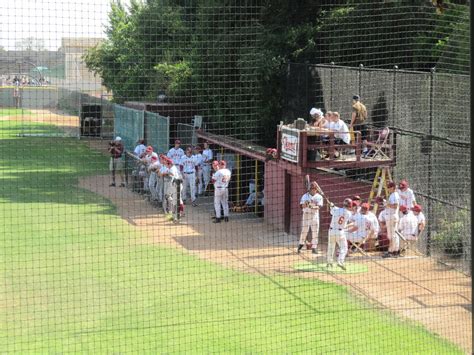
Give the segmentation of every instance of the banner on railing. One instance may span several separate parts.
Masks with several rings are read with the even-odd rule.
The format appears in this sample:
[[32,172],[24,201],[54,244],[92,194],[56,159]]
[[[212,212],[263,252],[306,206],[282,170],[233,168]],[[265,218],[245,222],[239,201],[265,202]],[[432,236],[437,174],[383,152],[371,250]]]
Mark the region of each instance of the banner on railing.
[[285,127],[281,127],[281,158],[293,162],[298,163],[299,141],[299,130]]

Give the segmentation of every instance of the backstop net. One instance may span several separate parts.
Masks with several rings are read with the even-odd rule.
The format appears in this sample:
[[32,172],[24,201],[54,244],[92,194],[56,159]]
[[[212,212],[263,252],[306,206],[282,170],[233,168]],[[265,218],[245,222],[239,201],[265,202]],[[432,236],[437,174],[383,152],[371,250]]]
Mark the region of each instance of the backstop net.
[[35,2],[28,0],[0,1],[2,24],[0,35],[0,267],[3,274],[1,351],[8,353],[342,353],[472,353],[470,118],[469,1],[383,1],[147,0],[83,0]]

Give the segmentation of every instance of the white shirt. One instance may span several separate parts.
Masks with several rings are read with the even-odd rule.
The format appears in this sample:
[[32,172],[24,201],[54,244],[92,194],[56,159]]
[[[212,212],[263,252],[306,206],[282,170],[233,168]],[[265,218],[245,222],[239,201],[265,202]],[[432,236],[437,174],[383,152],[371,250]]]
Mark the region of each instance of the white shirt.
[[320,215],[319,214],[319,208],[316,208],[316,206],[321,207],[323,206],[323,197],[318,193],[314,193],[316,194],[312,195],[308,192],[301,197],[300,201],[300,205],[305,205],[303,204],[309,203],[309,207],[304,207],[303,210],[304,213],[311,213]]
[[203,164],[204,159],[202,154],[200,153],[196,154],[193,155],[193,156],[195,160],[196,164],[197,167],[201,167]]
[[406,191],[402,191],[399,189],[397,189],[400,199],[400,206],[405,206],[410,209],[414,206],[416,200],[415,199],[414,191],[407,187]]
[[351,217],[350,222],[353,222],[354,224],[357,228],[357,230],[351,233],[349,233],[349,240],[358,241],[360,241],[364,239],[368,234],[370,230],[372,225],[367,217],[368,216],[361,213],[357,213]]
[[139,157],[145,152],[146,148],[146,146],[142,144],[140,144],[136,146],[134,150],[134,155],[138,157]]
[[[392,220],[396,221],[399,219],[399,215],[400,198],[398,192],[394,191],[395,192],[391,193],[388,199],[386,208],[385,208],[387,215],[387,220]],[[392,208],[388,207],[388,204],[397,204],[397,208]]]
[[190,156],[184,155],[180,158],[179,165],[183,167],[183,173],[189,174],[194,173],[195,173],[196,169],[197,163],[194,156]]
[[155,171],[155,172],[160,170],[161,169],[161,165],[159,161],[156,161],[152,163],[148,166],[148,169],[151,173],[151,171]]
[[418,224],[422,223],[426,223],[426,219],[424,214],[422,213],[424,212],[419,212],[418,215],[415,215],[416,218],[417,216]]
[[378,217],[378,221],[381,223],[386,223],[387,221],[387,213],[386,209],[385,209],[381,211]]
[[174,165],[173,165],[169,168],[168,169],[168,173],[171,178],[172,182],[177,179],[180,179],[181,177],[177,167]]
[[174,165],[178,165],[182,156],[184,155],[184,152],[182,148],[179,148],[177,149],[173,147],[168,151],[167,156],[171,159],[172,159]]
[[409,237],[417,236],[418,232],[418,220],[416,216],[410,211],[409,212],[403,215],[400,220],[399,225],[399,230],[404,236]]
[[334,207],[333,207],[330,212],[332,216],[331,222],[330,225],[330,229],[338,231],[339,230],[344,230],[349,222],[352,216],[351,212],[344,208]]
[[338,121],[334,122],[333,123],[333,131],[336,132],[334,135],[335,138],[339,138],[343,140],[345,144],[350,144],[350,138],[349,129],[347,125],[343,120],[339,119]]
[[210,164],[213,158],[213,154],[211,149],[207,148],[208,149],[203,150],[202,155],[204,165],[205,164]]
[[375,235],[376,235],[379,233],[380,229],[379,221],[378,221],[377,217],[373,212],[369,211],[368,211],[366,215],[366,216],[368,220],[371,225],[371,229],[373,230]]
[[143,158],[146,164],[149,165],[151,164],[151,159],[154,155],[155,156],[158,158],[158,157],[157,153],[153,152],[152,153],[145,155],[145,157]]
[[214,184],[215,188],[227,188],[231,177],[231,172],[226,168],[222,168],[215,172],[213,176]]

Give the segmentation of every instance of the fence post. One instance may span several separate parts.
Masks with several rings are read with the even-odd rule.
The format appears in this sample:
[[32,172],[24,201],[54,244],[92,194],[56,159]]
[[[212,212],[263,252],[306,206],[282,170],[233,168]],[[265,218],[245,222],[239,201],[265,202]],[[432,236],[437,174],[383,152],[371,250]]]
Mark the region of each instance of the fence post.
[[[432,143],[431,138],[433,134],[433,117],[434,111],[433,107],[434,99],[434,83],[436,68],[434,67],[430,70],[429,101],[429,132],[428,130],[429,137],[428,166],[427,186],[428,190],[428,196],[431,197],[432,195],[432,156],[433,158],[432,149]],[[430,256],[431,252],[431,237],[432,229],[431,227],[432,223],[428,223],[427,228],[427,256]],[[428,220],[433,220],[433,215],[431,198],[428,198],[428,210]]]
[[396,103],[397,89],[396,84],[397,86],[396,78],[397,74],[398,66],[395,65],[393,69],[393,77],[392,96],[392,114],[391,125],[395,127],[396,126],[395,122],[396,108]]
[[330,75],[330,108],[332,108],[334,107],[333,102],[334,102],[333,95],[333,74],[335,63],[336,62],[331,62]]
[[358,92],[357,94],[362,97],[362,72],[364,65],[362,64],[359,65],[358,76]]

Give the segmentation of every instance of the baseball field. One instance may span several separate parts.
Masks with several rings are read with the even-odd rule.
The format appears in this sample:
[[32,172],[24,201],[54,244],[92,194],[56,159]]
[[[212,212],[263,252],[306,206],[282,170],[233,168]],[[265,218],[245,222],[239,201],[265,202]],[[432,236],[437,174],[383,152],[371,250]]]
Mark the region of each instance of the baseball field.
[[[0,349],[5,353],[119,353],[129,351],[140,353],[155,349],[157,353],[356,353],[367,354],[396,353],[465,353],[462,348],[428,331],[421,323],[408,321],[387,310],[383,310],[355,295],[345,286],[330,281],[264,272],[241,270],[225,262],[217,263],[181,247],[182,243],[167,243],[168,238],[176,227],[160,218],[147,218],[146,212],[134,218],[146,220],[147,232],[122,217],[114,200],[92,192],[95,178],[107,175],[107,157],[80,140],[64,138],[22,138],[17,136],[26,123],[31,133],[58,132],[57,126],[36,122],[25,123],[9,120],[0,122],[0,154],[1,164],[0,229],[1,270],[4,280],[1,294],[2,322]],[[192,238],[200,238],[211,226],[205,225]],[[146,242],[151,237],[158,242]]]

